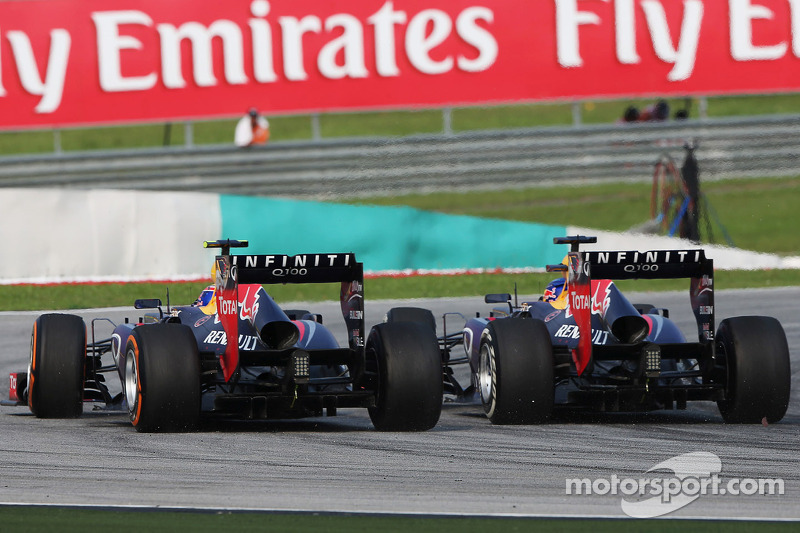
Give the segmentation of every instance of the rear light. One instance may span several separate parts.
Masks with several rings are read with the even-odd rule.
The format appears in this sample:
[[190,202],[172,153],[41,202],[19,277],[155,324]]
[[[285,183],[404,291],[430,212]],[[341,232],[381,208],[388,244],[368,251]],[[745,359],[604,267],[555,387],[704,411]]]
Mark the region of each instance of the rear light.
[[308,383],[310,374],[310,357],[308,352],[298,349],[293,352],[290,360],[289,369],[290,378],[297,384],[301,384]]
[[650,344],[644,347],[645,367],[646,377],[659,377],[661,370],[661,350],[659,346],[654,344]]

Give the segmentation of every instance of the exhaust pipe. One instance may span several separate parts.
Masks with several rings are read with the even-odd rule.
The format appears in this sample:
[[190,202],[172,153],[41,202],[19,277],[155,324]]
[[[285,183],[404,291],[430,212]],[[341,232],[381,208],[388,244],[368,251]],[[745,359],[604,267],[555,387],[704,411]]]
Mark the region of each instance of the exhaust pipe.
[[273,321],[265,323],[261,328],[257,328],[260,338],[269,348],[279,350],[290,348],[296,344],[300,336],[299,330],[293,322],[287,321]]
[[643,341],[650,332],[650,328],[649,324],[636,309],[619,291],[615,285],[611,285],[610,304],[603,315],[603,319],[613,335],[622,343],[633,344]]
[[645,339],[649,332],[649,325],[645,319],[639,315],[618,316],[612,323],[610,328],[613,335],[619,340],[624,343],[631,344],[637,343]]
[[247,319],[250,323],[262,342],[270,349],[283,350],[291,347],[298,342],[301,334],[295,325],[263,289],[259,288],[256,294],[252,307],[247,315]]

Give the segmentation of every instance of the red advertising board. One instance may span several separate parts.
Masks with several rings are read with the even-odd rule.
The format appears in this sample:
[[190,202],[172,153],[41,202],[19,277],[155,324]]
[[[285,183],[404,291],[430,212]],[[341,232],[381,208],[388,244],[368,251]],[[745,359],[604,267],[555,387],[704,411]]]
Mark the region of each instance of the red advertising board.
[[0,2],[0,129],[238,116],[253,105],[268,114],[341,110],[422,107],[505,102],[638,96],[785,92],[800,90],[800,0],[354,0],[347,2],[280,0],[28,0]]

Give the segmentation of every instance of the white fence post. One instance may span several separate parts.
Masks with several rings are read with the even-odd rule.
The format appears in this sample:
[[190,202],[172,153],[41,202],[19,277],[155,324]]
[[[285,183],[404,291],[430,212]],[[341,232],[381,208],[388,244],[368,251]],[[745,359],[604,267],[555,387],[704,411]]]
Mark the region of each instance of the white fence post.
[[321,137],[320,117],[319,113],[313,113],[311,116],[311,120],[312,140],[317,141],[321,140],[322,136]]
[[193,139],[193,124],[190,120],[184,123],[184,128],[185,146],[188,148],[194,146]]
[[442,108],[443,126],[443,135],[450,135],[453,133],[452,126],[452,108],[448,107]]
[[53,131],[54,152],[57,154],[61,154],[63,150],[62,149],[61,134],[61,130],[56,127]]
[[580,126],[582,123],[582,115],[581,102],[572,102],[572,112],[573,126]]

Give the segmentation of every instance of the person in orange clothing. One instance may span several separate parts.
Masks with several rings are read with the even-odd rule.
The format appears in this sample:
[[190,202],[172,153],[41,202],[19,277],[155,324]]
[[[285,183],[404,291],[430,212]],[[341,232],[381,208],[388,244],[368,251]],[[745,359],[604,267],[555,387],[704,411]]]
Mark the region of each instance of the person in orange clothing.
[[256,108],[251,108],[246,116],[239,120],[236,127],[235,134],[235,144],[241,147],[245,147],[257,145],[263,145],[267,143],[270,136],[269,123],[265,117],[261,116]]

